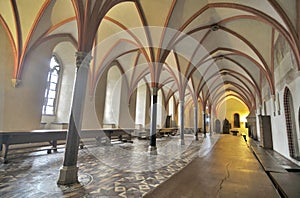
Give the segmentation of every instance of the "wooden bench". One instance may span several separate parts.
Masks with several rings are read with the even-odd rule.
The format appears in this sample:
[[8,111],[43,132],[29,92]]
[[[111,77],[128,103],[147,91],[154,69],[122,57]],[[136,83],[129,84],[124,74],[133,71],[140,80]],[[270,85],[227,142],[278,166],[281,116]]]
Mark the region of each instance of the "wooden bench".
[[254,141],[253,139],[249,139],[248,143],[254,154],[262,166],[264,170],[269,176],[282,198],[283,197],[299,197],[300,193],[299,182],[300,184],[300,166],[299,166],[279,153],[271,149],[266,149],[260,146],[258,141]]
[[175,136],[178,130],[178,128],[162,128],[157,130],[159,131],[157,132],[158,136],[164,136],[165,134],[169,136],[170,135]]
[[88,138],[96,138],[96,139],[100,144],[102,138],[106,138],[110,141],[113,139],[117,139],[120,141],[124,142],[128,142],[132,143],[131,138],[132,140],[132,134],[134,131],[134,129],[128,129],[116,128],[102,128],[104,129],[86,130],[82,130],[79,135],[81,139]]
[[0,132],[0,149],[3,153],[4,164],[8,162],[7,157],[10,144],[11,145],[19,144],[38,143],[45,142],[49,142],[51,147],[47,149],[47,153],[51,153],[52,150],[57,152],[57,141],[60,140],[65,140],[66,138],[67,131],[65,130],[50,130],[52,131],[46,130],[33,130],[35,131],[25,132]]
[[[67,130],[32,130],[34,131],[22,132],[23,131],[18,132],[14,131],[15,132],[6,131],[8,132],[0,132],[0,152],[2,150],[4,163],[8,163],[8,158],[7,158],[10,145],[23,144],[37,143],[48,142],[50,147],[46,149],[49,155],[52,151],[57,151],[57,140],[66,140]],[[113,129],[108,129],[86,130],[82,130],[79,134],[81,140],[87,138],[96,138],[97,142],[101,142],[101,139],[105,137],[110,141],[115,138],[123,142],[128,142],[132,143],[131,138],[131,134],[135,129],[125,129],[111,128]],[[84,147],[83,146],[82,140],[80,147]]]
[[116,138],[120,141],[125,142],[133,142],[131,141],[132,137],[132,133],[134,132],[134,129],[128,129],[116,128],[113,128],[109,129],[102,129],[102,130],[109,139],[110,140],[111,140],[115,137]]

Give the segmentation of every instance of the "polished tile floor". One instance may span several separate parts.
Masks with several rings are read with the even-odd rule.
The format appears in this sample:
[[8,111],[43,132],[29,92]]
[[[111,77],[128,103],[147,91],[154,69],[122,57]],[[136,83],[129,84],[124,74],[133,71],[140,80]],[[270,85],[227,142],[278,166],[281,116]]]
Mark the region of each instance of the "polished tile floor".
[[32,197],[40,198],[43,197],[141,197],[153,189],[183,168],[193,159],[197,156],[205,155],[211,149],[213,144],[218,140],[219,135],[214,135],[209,138],[202,138],[198,141],[194,141],[193,135],[185,135],[185,145],[180,145],[179,136],[165,137],[157,139],[158,155],[151,155],[147,152],[149,141],[134,139],[133,143],[124,143],[114,142],[110,145],[104,145],[98,146],[90,142],[86,142],[86,148],[79,150],[78,156],[79,178],[80,184],[69,186],[56,186],[59,170],[63,162],[64,149],[59,149],[57,153],[48,154],[44,151],[31,152],[20,154],[13,153],[9,157],[9,164],[0,164],[0,197]]

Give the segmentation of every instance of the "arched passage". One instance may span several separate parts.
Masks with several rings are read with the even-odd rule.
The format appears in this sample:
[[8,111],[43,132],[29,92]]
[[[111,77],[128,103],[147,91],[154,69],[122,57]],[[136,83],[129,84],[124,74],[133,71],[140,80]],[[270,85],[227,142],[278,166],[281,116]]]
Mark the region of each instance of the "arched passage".
[[116,66],[113,66],[113,67],[109,69],[107,78],[105,103],[104,114],[103,122],[104,126],[106,125],[110,125],[110,126],[114,125],[116,128],[119,124],[119,118],[121,94],[121,88],[122,86],[120,78],[121,78],[121,74],[119,70]]
[[219,119],[216,119],[215,124],[215,131],[216,133],[220,133],[221,131],[221,123]]
[[239,128],[240,128],[240,115],[237,113],[235,113],[234,116],[234,127]]

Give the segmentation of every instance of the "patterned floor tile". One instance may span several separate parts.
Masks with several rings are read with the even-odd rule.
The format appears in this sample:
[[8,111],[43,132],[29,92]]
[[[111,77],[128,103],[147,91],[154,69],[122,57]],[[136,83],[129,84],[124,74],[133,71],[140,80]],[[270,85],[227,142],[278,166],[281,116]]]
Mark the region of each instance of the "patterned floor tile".
[[68,186],[59,186],[56,184],[59,172],[63,162],[64,153],[64,149],[59,149],[57,153],[47,154],[41,151],[35,152],[29,152],[22,154],[18,151],[17,155],[11,154],[9,160],[11,161],[7,164],[0,164],[0,194],[2,198],[19,197],[120,197],[141,197],[177,172],[188,164],[191,160],[197,156],[201,147],[201,141],[193,141],[193,135],[187,136],[185,138],[186,145],[180,145],[179,136],[171,137],[166,137],[157,139],[158,155],[149,155],[148,150],[149,141],[134,139],[134,143],[117,143],[107,146],[86,145],[86,149],[79,150],[78,158],[79,176],[80,184]]

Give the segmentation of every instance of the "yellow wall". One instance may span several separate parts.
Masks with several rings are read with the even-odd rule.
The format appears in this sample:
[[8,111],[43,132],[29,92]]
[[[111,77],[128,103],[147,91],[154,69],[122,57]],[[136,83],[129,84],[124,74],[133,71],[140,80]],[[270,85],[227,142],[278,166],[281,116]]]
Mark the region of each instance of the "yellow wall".
[[223,125],[223,121],[226,117],[229,122],[231,125],[233,129],[234,125],[234,114],[237,113],[240,115],[240,128],[237,128],[240,132],[245,133],[248,131],[245,127],[246,117],[248,116],[249,112],[249,111],[246,105],[240,101],[234,98],[231,98],[222,103],[217,110],[217,117],[221,122]]

